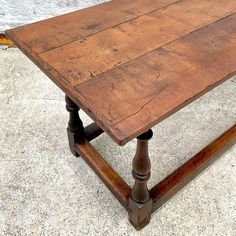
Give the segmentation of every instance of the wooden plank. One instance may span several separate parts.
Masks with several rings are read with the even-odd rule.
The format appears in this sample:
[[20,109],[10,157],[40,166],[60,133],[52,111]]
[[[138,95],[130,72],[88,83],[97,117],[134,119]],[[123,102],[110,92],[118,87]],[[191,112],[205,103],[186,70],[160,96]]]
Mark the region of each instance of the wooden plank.
[[108,188],[117,199],[125,208],[126,209],[128,209],[128,200],[130,196],[131,190],[130,186],[116,173],[102,157],[93,147],[88,141],[83,142],[85,143],[75,145],[76,150],[79,154],[95,172],[98,176]]
[[228,15],[236,12],[236,1],[228,0],[224,1],[220,0],[212,0],[208,1],[202,0],[183,0],[167,7],[134,19],[127,22],[103,31],[89,37],[74,42],[53,50],[41,54],[40,57],[49,64],[56,70],[73,86],[114,68],[176,39],[195,30],[207,25]]
[[[176,103],[173,102],[173,91],[178,93],[178,97],[183,92],[183,84],[171,82],[171,85],[161,84],[155,82],[155,78],[159,76],[160,69],[165,72],[165,76],[161,75],[162,80],[167,80],[164,78],[174,77],[173,74],[181,73],[185,76],[189,72],[188,76],[191,76],[191,73],[187,70],[189,66],[193,66],[178,55],[174,55],[168,48],[159,49],[145,55],[130,63],[120,66],[113,71],[105,74],[110,77],[115,75],[126,79],[135,76],[140,79],[130,79],[130,82],[124,82],[117,80],[122,85],[114,87],[113,83],[111,78],[105,80],[109,82],[104,85],[108,90],[108,94],[102,92],[101,99],[105,94],[107,99],[116,90],[115,96],[109,100],[115,99],[115,104],[108,104],[102,101],[100,104],[102,107],[96,107],[93,111],[86,105],[90,103],[83,94],[78,95],[79,90],[76,92],[72,86],[76,81],[66,80],[62,73],[49,64],[50,61],[46,62],[24,41],[24,37],[16,29],[9,32],[15,44],[58,85],[58,86],[83,108],[99,125],[104,130],[110,134],[119,144],[124,144],[129,140],[145,131],[145,127],[150,127],[198,97],[209,89],[202,89],[202,92],[196,91],[194,97],[190,94],[185,97],[183,96],[178,98]],[[202,9],[201,7],[202,0],[197,2],[201,5],[197,5],[193,8],[197,11],[200,7],[202,12],[206,11],[209,18],[216,16],[221,11],[228,14],[234,7],[235,1],[226,0],[224,7],[219,10],[218,6],[223,3],[217,0],[204,1],[204,4],[215,2],[212,6],[207,9]],[[166,91],[171,92],[171,100],[167,102],[163,108],[158,110],[158,108],[152,109],[155,99],[149,99],[153,90],[149,88],[153,81],[153,85],[158,84],[161,95],[156,94],[158,102],[165,90],[164,97],[169,95]],[[182,14],[187,14],[190,9],[178,8],[173,12],[173,17],[175,18]],[[223,73],[227,70],[223,69],[221,75],[221,80],[217,79],[219,84],[235,72],[227,75]],[[209,73],[210,68],[221,63],[214,62],[212,66],[208,60],[208,68],[203,67],[203,72]],[[190,15],[189,21],[198,21],[198,16],[194,13]],[[226,53],[218,51],[218,57],[221,58],[228,55]],[[137,87],[137,91],[131,87],[128,91],[123,87],[128,85]],[[169,59],[173,62],[174,69],[168,67]],[[203,57],[211,56],[210,52],[205,51]],[[94,90],[90,95],[99,94],[101,91]],[[57,58],[67,64],[69,63],[62,57]],[[102,75],[93,79],[97,84],[97,79],[104,77]],[[144,93],[142,97],[138,96],[139,90]],[[125,94],[124,99],[121,96],[123,92],[132,94]],[[168,7],[162,11],[172,8],[177,3],[172,6]],[[160,56],[160,61],[152,59]],[[140,83],[141,79],[144,83],[143,89]],[[180,3],[193,1],[182,0]],[[221,46],[226,49],[228,44]],[[118,90],[124,90],[119,95]],[[131,99],[129,105],[126,99]],[[185,95],[188,93],[188,84]],[[163,68],[158,68],[164,64]],[[219,74],[219,69],[215,71]],[[213,84],[210,88],[217,85]],[[149,108],[154,110],[150,112]],[[145,85],[148,80],[149,84]],[[73,73],[77,73],[76,69]],[[135,107],[131,107],[133,103]],[[123,75],[128,72],[129,74]],[[167,86],[168,90],[164,87]],[[122,131],[126,129],[126,132]]]
[[178,110],[221,83],[236,74],[236,13],[232,15],[177,40],[163,47],[153,51],[128,63],[76,86],[77,93],[74,93],[84,109],[93,117],[95,117],[100,127],[108,133],[118,144],[122,145],[141,134]]
[[159,183],[150,190],[150,195],[153,200],[153,207],[152,211],[156,210],[188,183],[201,172],[205,169],[214,161],[224,152],[230,147],[236,143],[236,125],[235,125],[227,131],[213,142],[189,160]]
[[130,20],[159,8],[165,7],[179,0],[137,0],[133,1],[129,0],[115,0],[92,7],[46,20],[20,27],[6,32],[11,39],[15,35],[36,53],[41,53],[43,52],[83,38],[126,21]]

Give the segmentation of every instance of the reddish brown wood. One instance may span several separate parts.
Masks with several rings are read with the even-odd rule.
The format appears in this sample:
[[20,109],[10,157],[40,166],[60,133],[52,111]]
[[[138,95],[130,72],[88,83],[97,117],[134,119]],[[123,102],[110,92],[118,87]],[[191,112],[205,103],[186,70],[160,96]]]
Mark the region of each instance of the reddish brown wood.
[[224,152],[230,147],[236,143],[236,125],[235,125],[227,131],[213,142],[206,147],[201,151],[180,167],[155,186],[150,190],[150,195],[153,200],[153,207],[152,211],[155,211],[157,209],[175,194],[196,176],[206,168],[214,161]]
[[91,116],[95,116],[99,126],[109,134],[118,144],[123,145],[134,138],[141,133],[150,128],[188,104],[228,79],[236,73],[236,13],[215,23],[196,31],[160,48],[107,72],[76,86],[76,95],[83,106],[87,108]]
[[138,137],[137,148],[133,163],[133,175],[135,180],[135,184],[132,190],[127,184],[109,165],[88,141],[78,144],[80,143],[75,144],[76,152],[80,154],[110,190],[118,200],[129,212],[129,219],[133,226],[138,230],[142,229],[145,225],[149,223],[151,215],[151,212],[153,212],[163,204],[190,181],[214,161],[216,158],[230,147],[236,143],[236,125],[235,125],[188,161],[158,184],[148,191],[147,186],[147,182],[150,176],[150,161],[148,155],[148,141],[152,136],[151,130]]
[[148,142],[153,136],[152,130],[150,130],[137,137],[137,147],[135,156],[133,160],[133,169],[132,174],[135,180],[135,183],[130,196],[128,209],[129,215],[129,219],[133,226],[138,230],[142,229],[145,225],[149,223],[151,216],[152,204],[152,200],[149,195],[149,192],[147,186],[147,182],[150,177],[150,173],[151,165],[148,153]]
[[67,131],[69,143],[69,146],[72,153],[76,156],[78,156],[78,155],[75,149],[75,143],[78,142],[80,143],[84,141],[85,136],[83,124],[79,116],[78,110],[79,112],[79,107],[67,96],[65,96],[66,106],[66,108],[69,113],[69,119]]
[[128,200],[130,196],[131,190],[131,189],[123,179],[117,174],[94,148],[87,140],[83,143],[79,144],[77,143],[75,146],[76,151],[80,154],[83,158],[94,171],[103,182],[113,194],[122,205],[127,209],[128,209]]
[[[11,30],[6,33],[22,51],[32,60],[78,105],[108,134],[121,146],[133,139],[214,87],[236,73],[235,44],[235,21],[236,1],[232,0],[185,0],[139,1],[122,0],[103,4],[96,7]],[[45,32],[45,38],[41,37]]]
[[[114,26],[138,17],[160,8],[167,7],[167,6],[179,1],[179,0],[128,0],[115,0],[92,7],[60,16],[54,17],[50,19],[30,24],[26,26],[22,26],[13,30],[17,35],[19,40],[23,41],[25,45],[31,48],[34,52],[39,53],[53,49],[78,40],[84,40],[82,39],[101,31],[103,31]],[[12,32],[6,32],[10,34]]]
[[[97,33],[89,37],[85,38],[86,40],[82,42],[78,40],[74,42],[44,53],[40,54],[40,57],[63,75],[68,82],[73,86],[114,68],[164,45],[198,29],[208,25],[222,18],[231,14],[236,11],[236,1],[227,1],[229,4],[221,0],[208,1],[196,0],[189,0],[187,1],[180,1],[164,9],[157,10],[114,27]],[[210,9],[214,6],[214,11],[210,13]],[[57,60],[61,57],[65,59],[63,60]],[[64,63],[65,60],[70,63]]]
[[[236,136],[235,126],[208,146],[148,192],[147,185],[150,173],[150,163],[148,155],[148,140],[152,135],[150,128],[229,78],[236,73],[236,0],[135,0],[115,0],[101,5],[7,31],[7,34],[22,51],[67,94],[66,98],[67,108],[70,114],[70,119],[68,125],[68,133],[70,149],[74,155],[80,154],[106,185],[118,200],[129,212],[129,219],[136,229],[140,229],[149,222],[151,213],[168,199],[215,159],[218,155],[235,142]],[[127,184],[108,164],[92,146],[89,141],[99,136],[103,130],[113,138],[119,145],[123,145],[132,139],[138,136],[137,150],[133,163],[133,173],[135,184],[132,190]],[[84,128],[78,113],[80,107],[96,122]]]

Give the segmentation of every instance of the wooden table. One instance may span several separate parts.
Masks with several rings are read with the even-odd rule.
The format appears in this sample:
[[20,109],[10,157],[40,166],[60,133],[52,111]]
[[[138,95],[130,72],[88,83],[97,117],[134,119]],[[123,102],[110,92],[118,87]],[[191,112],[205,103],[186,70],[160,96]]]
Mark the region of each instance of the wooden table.
[[[147,182],[150,176],[150,161],[148,155],[148,141],[152,136],[151,128],[180,109],[236,74],[236,0],[114,0],[100,5],[43,21],[16,28],[6,32],[9,38],[52,80],[66,95],[66,106],[70,116],[68,127],[68,133],[70,149],[74,155],[83,157],[119,201],[128,211],[130,221],[137,230],[148,224],[152,212],[158,208],[224,151],[236,142],[236,129],[235,125],[179,168],[151,189],[147,190]],[[137,148],[133,163],[133,168],[132,172],[135,182],[133,189],[117,174],[93,147],[89,141],[99,136],[104,131],[119,145],[123,145],[137,137]],[[85,128],[77,112],[80,108],[85,111],[95,122]]]

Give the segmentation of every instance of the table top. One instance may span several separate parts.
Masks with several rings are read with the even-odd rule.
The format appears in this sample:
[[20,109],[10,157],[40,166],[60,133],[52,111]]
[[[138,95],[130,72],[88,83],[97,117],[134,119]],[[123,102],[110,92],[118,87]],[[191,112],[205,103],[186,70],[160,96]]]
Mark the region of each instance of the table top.
[[139,135],[232,76],[236,74],[236,0],[230,0],[114,0],[109,2],[85,9],[6,31],[7,34],[20,49],[94,120],[107,133],[121,146]]

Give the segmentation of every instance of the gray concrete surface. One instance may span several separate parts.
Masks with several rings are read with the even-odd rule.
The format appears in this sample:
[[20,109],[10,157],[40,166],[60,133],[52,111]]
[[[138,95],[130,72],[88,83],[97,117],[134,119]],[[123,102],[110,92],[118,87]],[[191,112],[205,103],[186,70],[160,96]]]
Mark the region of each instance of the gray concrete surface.
[[[156,235],[198,235],[208,235],[236,236],[236,149],[235,145],[228,151],[213,165],[193,181],[153,215],[151,223],[140,232],[136,232],[128,221],[126,212],[81,158],[77,159],[69,152],[65,128],[66,128],[68,115],[64,107],[64,95],[52,82],[17,49],[0,50],[0,175],[0,235],[121,235],[143,235],[147,236]],[[232,78],[200,99],[175,114],[154,128],[155,135],[151,142],[150,149],[150,155],[152,163],[152,176],[150,182],[150,186],[164,177],[236,122],[236,78]],[[92,142],[95,146],[129,184],[133,183],[131,172],[131,163],[135,149],[135,141],[131,142],[124,147],[119,147],[105,134]],[[89,123],[90,119],[85,114],[81,113],[85,123]]]

